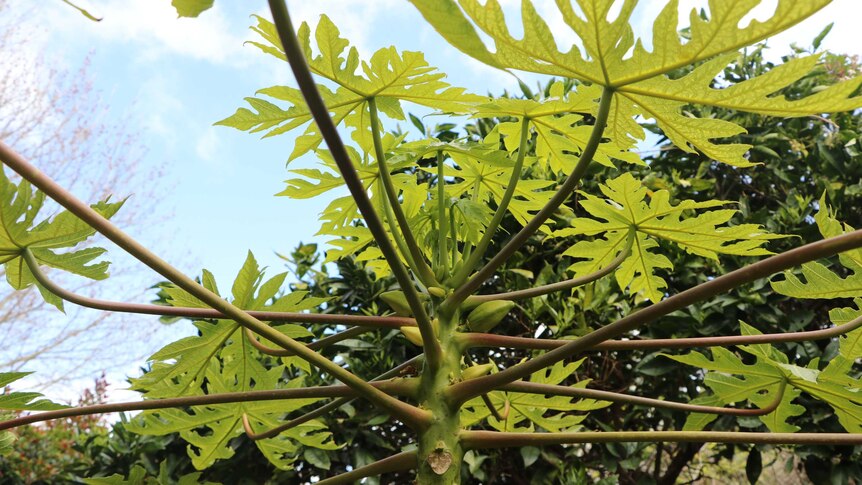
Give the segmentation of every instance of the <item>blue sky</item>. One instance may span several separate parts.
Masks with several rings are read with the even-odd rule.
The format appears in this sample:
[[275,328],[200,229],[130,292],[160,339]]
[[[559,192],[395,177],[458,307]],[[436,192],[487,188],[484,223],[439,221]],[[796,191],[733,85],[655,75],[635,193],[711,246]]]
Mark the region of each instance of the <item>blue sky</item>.
[[[193,275],[203,267],[211,269],[226,288],[250,249],[263,264],[281,272],[283,265],[273,252],[287,252],[301,241],[324,242],[314,236],[317,229],[316,215],[325,207],[327,199],[295,200],[272,196],[284,188],[285,163],[293,141],[290,135],[264,140],[229,128],[211,126],[243,104],[242,98],[266,86],[292,83],[287,66],[242,43],[255,37],[249,29],[251,13],[267,16],[264,2],[236,2],[217,0],[215,8],[196,19],[178,19],[168,0],[77,0],[79,4],[105,20],[93,23],[59,1],[41,2],[38,11],[22,2],[8,6],[13,10],[30,9],[25,28],[33,34],[28,48],[54,65],[75,71],[87,57],[95,89],[102,92],[110,108],[105,117],[130,125],[148,151],[141,163],[163,167],[163,177],[147,182],[160,188],[161,198],[136,202],[148,208],[130,232],[170,261]],[[346,37],[356,44],[365,58],[379,47],[395,44],[400,50],[423,50],[429,62],[449,74],[449,82],[482,94],[518,89],[514,78],[469,59],[443,42],[414,9],[402,0],[304,0],[288,2],[297,25],[302,19],[314,24],[325,10]],[[837,0],[810,20],[769,42],[777,58],[791,41],[806,45],[829,21],[837,24],[822,47],[857,55],[862,49],[855,19],[862,18],[862,4],[856,0]],[[544,12],[562,45],[576,41],[553,13],[553,0],[535,1],[540,12]],[[634,16],[638,33],[644,35],[663,2],[644,0]],[[151,192],[144,186],[115,187],[118,195]],[[309,156],[292,163],[291,168],[312,166],[314,162]],[[680,1],[682,12],[707,2]],[[766,0],[756,15],[766,15],[775,2]],[[516,13],[519,2],[502,0],[507,10]],[[140,286],[144,287],[158,280],[155,276]]]

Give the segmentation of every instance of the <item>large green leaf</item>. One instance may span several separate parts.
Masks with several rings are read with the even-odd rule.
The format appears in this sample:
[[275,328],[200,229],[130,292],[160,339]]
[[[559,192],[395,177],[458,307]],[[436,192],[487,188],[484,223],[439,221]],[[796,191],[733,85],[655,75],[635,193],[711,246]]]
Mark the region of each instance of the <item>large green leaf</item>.
[[[593,112],[601,92],[590,87],[582,86],[565,94],[563,82],[556,82],[550,86],[548,97],[542,100],[499,98],[476,107],[472,114],[474,118],[491,117],[516,117],[519,121],[501,121],[484,141],[499,144],[498,135],[505,135],[503,141],[507,150],[513,152],[517,149],[522,127],[520,119],[529,118],[531,128],[536,134],[536,153],[540,161],[554,171],[568,174],[573,170],[593,130],[593,126],[581,123],[585,115]],[[613,159],[639,164],[644,164],[636,153],[628,150],[633,147],[634,138],[624,133],[619,140],[611,136],[600,144],[593,158],[596,162],[613,168]]]
[[[317,399],[295,399],[288,400],[223,404],[176,409],[148,411],[126,425],[129,430],[142,434],[162,435],[178,432],[182,438],[190,444],[188,452],[196,469],[202,470],[212,465],[217,460],[230,458],[235,454],[231,441],[243,433],[242,415],[246,413],[253,428],[259,431],[279,426],[281,418],[290,412],[317,401]],[[326,449],[338,448],[330,439],[330,434],[319,421],[311,421],[287,431],[274,438],[255,441],[257,446],[270,462],[280,469],[290,469],[302,446]],[[209,391],[215,393],[250,391],[249,386],[228,381],[229,377],[219,370],[217,363],[212,363],[207,374]],[[269,389],[299,387],[303,384],[302,379],[296,379],[284,386],[277,385],[282,370],[277,367],[257,374],[254,389]]]
[[[295,387],[302,386],[302,378],[282,383],[283,366],[270,358],[265,364],[259,351],[252,346],[247,335],[236,322],[229,320],[205,320],[194,322],[200,333],[169,344],[151,356],[152,369],[141,377],[132,380],[133,388],[145,393],[146,398],[157,398]],[[196,468],[205,469],[216,460],[230,458],[234,452],[230,441],[242,432],[242,415],[247,413],[252,424],[259,430],[278,426],[280,418],[292,410],[313,403],[316,399],[228,404],[144,412],[139,420],[128,427],[135,432],[147,434],[163,434],[178,432],[190,444],[189,453]],[[290,312],[299,312],[315,308],[327,300],[308,296],[303,291],[280,294],[286,273],[267,279],[250,251],[231,288],[232,303],[244,309]],[[256,442],[262,453],[276,466],[283,469],[291,467],[301,444],[329,449],[335,446],[328,441],[329,433],[320,431],[323,424],[312,422],[271,439]],[[206,306],[183,290],[173,286],[164,288],[169,304],[189,306]],[[311,333],[302,326],[282,323],[274,328],[293,338],[310,337]],[[203,285],[214,292],[219,292],[210,273],[204,271]],[[273,346],[265,338],[263,344]]]
[[[806,409],[792,402],[802,392],[823,401],[833,408],[842,426],[850,433],[862,433],[862,380],[843,373],[852,369],[852,358],[848,365],[846,352],[854,351],[858,336],[853,336],[843,343],[843,353],[837,357],[822,371],[818,370],[814,360],[807,368],[788,363],[787,357],[769,344],[739,346],[741,350],[756,357],[755,363],[747,364],[736,354],[719,346],[711,348],[712,360],[698,352],[682,355],[666,355],[677,361],[707,370],[704,382],[714,393],[708,400],[714,405],[723,405],[748,401],[761,408],[773,402],[783,381],[787,387],[776,410],[760,418],[772,432],[794,432],[799,428],[788,423],[786,419],[802,414]],[[701,428],[715,418],[697,414],[691,416],[687,425],[689,429]],[[758,330],[741,322],[743,335],[759,334]]]
[[[159,398],[198,394],[213,360],[218,359],[223,365],[222,371],[227,378],[249,383],[262,376],[265,370],[259,359],[258,351],[253,348],[239,325],[231,320],[203,320],[194,322],[199,331],[199,335],[181,339],[165,346],[150,357],[152,369],[141,377],[132,380],[134,389],[144,392],[148,398]],[[232,286],[233,303],[243,309],[297,312],[318,307],[326,299],[306,297],[306,292],[293,292],[282,296],[278,295],[287,274],[280,274],[264,282],[263,272],[250,251]],[[183,290],[174,286],[168,286],[164,288],[169,304],[182,306],[207,307]],[[299,325],[281,324],[277,329],[293,338],[309,337],[311,333]],[[204,271],[203,284],[211,291],[218,292],[209,272]]]
[[[45,194],[32,188],[29,182],[23,181],[17,185],[8,179],[0,169],[0,263],[5,264],[6,278],[10,285],[18,291],[35,284],[45,300],[63,310],[62,300],[38,283],[23,258],[24,248],[29,249],[39,263],[96,280],[107,278],[108,261],[92,263],[106,251],[101,248],[86,248],[61,252],[56,250],[71,249],[94,235],[96,231],[69,211],[61,211],[52,218],[35,223],[45,200]],[[112,203],[105,199],[91,207],[108,219],[119,210],[123,202]]]
[[[785,375],[767,359],[760,355],[754,364],[745,364],[735,353],[720,347],[712,347],[712,360],[696,351],[686,355],[665,355],[670,358],[683,363],[708,370],[704,382],[713,392],[713,396],[692,403],[719,406],[749,401],[760,407],[764,407],[775,399]],[[774,432],[793,432],[799,428],[786,423],[786,418],[800,414],[803,410],[791,402],[799,393],[792,388],[786,391],[777,410],[760,418]],[[686,429],[701,429],[718,416],[695,413],[690,415],[685,426]]]
[[[862,77],[842,82],[801,100],[792,100],[773,95],[810,72],[818,60],[818,55],[796,59],[759,77],[728,86],[727,80],[714,81],[726,65],[734,61],[738,50],[787,29],[806,18],[827,4],[829,0],[779,0],[774,14],[766,20],[742,21],[761,0],[711,1],[707,18],[691,13],[689,36],[684,40],[678,31],[678,1],[670,1],[656,18],[652,31],[652,51],[647,50],[640,39],[635,39],[629,20],[638,0],[625,0],[616,14],[611,13],[616,0],[578,0],[576,9],[569,0],[557,0],[559,16],[578,37],[581,45],[560,52],[553,32],[529,0],[523,0],[521,11],[523,35],[515,36],[510,31],[498,1],[455,0],[411,0],[431,25],[455,47],[483,62],[499,68],[508,68],[577,79],[614,89],[613,111],[653,118],[677,147],[690,152],[697,150],[714,159],[736,166],[752,165],[745,157],[749,145],[717,143],[712,141],[745,132],[745,128],[728,121],[711,118],[695,118],[682,111],[690,103],[789,117],[848,110],[862,106],[862,96],[850,97],[862,81]],[[643,131],[631,125],[631,116],[620,116],[611,121],[611,133],[622,132],[639,139]],[[692,72],[678,79],[668,77],[678,68],[702,63]],[[476,33],[476,26],[493,40],[496,51],[491,52]]]
[[768,241],[782,236],[768,234],[760,226],[752,224],[726,225],[737,211],[726,209],[714,210],[692,214],[696,209],[708,209],[729,203],[715,200],[700,202],[685,200],[676,205],[671,204],[669,191],[661,190],[652,193],[630,174],[626,173],[599,186],[606,199],[582,192],[581,206],[594,218],[576,218],[571,223],[572,227],[559,230],[553,234],[558,237],[581,236],[602,236],[592,241],[580,240],[563,254],[580,260],[569,268],[578,276],[586,275],[607,266],[623,248],[631,232],[635,232],[631,253],[615,272],[620,288],[627,288],[639,298],[656,302],[662,299],[666,281],[655,273],[660,269],[672,269],[672,263],[665,256],[651,251],[658,247],[657,239],[670,242],[690,253],[714,259],[720,254],[751,256],[771,254],[761,246]]
[[[492,427],[500,431],[533,432],[536,425],[549,432],[559,432],[577,425],[587,417],[587,412],[609,406],[610,402],[559,396],[547,397],[543,395],[515,392],[492,392],[488,394],[492,404],[503,416],[502,420],[495,418],[481,398],[475,398],[467,402],[461,412],[461,424],[465,427],[475,425],[485,420]],[[584,360],[568,363],[559,362],[550,367],[534,373],[529,382],[558,385],[574,373]],[[590,380],[582,380],[570,387],[584,388]],[[579,411],[585,414],[570,414],[575,411]]]
[[[453,87],[441,80],[446,76],[427,64],[422,53],[406,51],[400,54],[394,47],[382,48],[375,52],[368,61],[360,61],[358,51],[342,38],[337,28],[326,15],[322,15],[315,31],[315,39],[319,54],[314,56],[311,45],[311,29],[305,21],[297,31],[310,71],[338,85],[335,92],[321,84],[319,89],[336,125],[344,122],[360,131],[360,136],[365,136],[368,126],[368,100],[374,98],[379,109],[392,118],[404,119],[401,100],[445,111],[464,111],[470,104],[483,101],[488,98],[466,94],[464,89]],[[275,86],[261,90],[257,93],[288,103],[286,111],[268,101],[255,97],[245,98],[254,111],[244,108],[238,109],[235,114],[217,123],[246,131],[265,132],[266,137],[288,132],[306,124],[313,118],[299,90],[288,86]],[[266,19],[256,16],[258,24],[251,28],[262,37],[265,42],[249,42],[263,51],[284,60],[285,55],[274,25]],[[290,156],[291,160],[317,147],[322,139],[313,123],[298,139]]]
[[[444,177],[455,177],[458,181],[447,186],[447,196],[458,198],[468,196],[474,201],[484,204],[492,200],[499,203],[509,185],[514,167],[510,165],[497,165],[464,153],[452,152],[450,154],[456,165],[444,167]],[[509,203],[508,210],[520,224],[525,225],[533,213],[541,209],[550,199],[555,192],[549,189],[554,183],[548,180],[525,179],[519,181],[513,197]]]
[[[772,287],[775,291],[788,296],[797,298],[818,299],[851,298],[862,297],[862,249],[856,249],[839,254],[839,261],[848,274],[844,277],[834,272],[821,263],[815,262],[804,264],[801,269],[801,278],[791,270],[784,273],[784,280],[772,281]],[[824,193],[819,202],[820,211],[816,214],[815,219],[822,235],[826,238],[834,237],[851,232],[855,229],[836,220],[828,205]]]

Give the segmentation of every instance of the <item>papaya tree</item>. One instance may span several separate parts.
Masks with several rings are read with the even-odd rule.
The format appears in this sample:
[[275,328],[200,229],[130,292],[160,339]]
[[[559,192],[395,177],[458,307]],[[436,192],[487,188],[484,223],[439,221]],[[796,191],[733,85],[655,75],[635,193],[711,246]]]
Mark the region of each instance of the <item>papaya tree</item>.
[[[48,302],[62,309],[64,302],[105,310],[194,319],[199,334],[170,344],[152,355],[148,372],[132,380],[143,401],[68,408],[23,391],[0,396],[0,407],[12,411],[38,411],[2,422],[1,429],[70,416],[115,411],[143,410],[126,428],[145,435],[181,434],[195,468],[204,469],[234,454],[232,441],[244,433],[276,467],[325,466],[327,452],[341,446],[318,418],[361,398],[392,417],[388,431],[406,429],[413,442],[387,458],[355,467],[319,483],[346,483],[383,473],[416,470],[417,483],[459,483],[467,472],[465,454],[488,449],[600,443],[862,444],[862,387],[856,362],[862,352],[862,232],[840,222],[823,196],[813,220],[824,239],[773,254],[769,246],[784,237],[757,224],[732,222],[738,211],[726,200],[675,199],[669,190],[648,188],[635,174],[646,170],[635,149],[644,136],[643,120],[651,120],[675,147],[743,172],[758,163],[748,155],[751,145],[726,141],[746,128],[708,114],[712,108],[788,118],[816,116],[862,108],[861,77],[846,79],[798,99],[784,92],[818,66],[819,54],[795,58],[761,75],[742,80],[721,75],[744,48],[799,23],[829,2],[780,0],[768,20],[744,22],[758,1],[714,2],[680,34],[677,2],[669,2],[654,21],[650,49],[634,36],[629,21],[637,2],[601,0],[558,1],[559,16],[580,41],[564,52],[529,0],[521,2],[522,35],[511,33],[497,1],[411,0],[420,13],[453,47],[493,67],[561,77],[539,100],[483,96],[449,85],[421,53],[382,48],[365,61],[324,15],[314,30],[304,23],[295,31],[283,1],[270,0],[272,20],[255,17],[253,46],[291,66],[298,88],[280,85],[263,88],[220,124],[270,137],[301,129],[289,159],[312,153],[321,161],[318,169],[296,169],[281,195],[305,199],[345,186],[351,195],[334,199],[321,216],[321,233],[333,237],[327,259],[356,257],[381,277],[391,275],[399,287],[374,301],[393,315],[309,313],[327,302],[298,288],[285,291],[285,273],[267,279],[250,252],[226,298],[206,269],[197,280],[180,272],[110,222],[122,202],[82,203],[6,145],[0,145],[0,158],[22,181],[0,180],[0,242],[8,281],[16,290],[35,286]],[[832,307],[829,328],[762,334],[756,322],[739,322],[739,334],[686,338],[639,338],[640,331],[683,309],[750,285],[751,291],[776,292],[795,299],[853,300],[854,307]],[[650,395],[648,380],[624,393],[596,389],[576,371],[600,351],[662,350],[658,358],[688,366],[704,377],[699,396],[687,403]],[[584,321],[577,338],[562,338],[547,330],[550,322],[533,321],[535,338],[494,332],[518,303],[611,281],[627,295],[624,315],[609,321]],[[44,266],[95,279],[108,277],[103,248],[78,247],[97,231],[172,283],[163,289],[166,306],[84,298],[53,283]],[[565,244],[566,278],[516,290],[489,293],[489,283],[526,242],[536,237]],[[403,120],[405,104],[419,105],[440,114],[502,120],[480,139],[408,138],[385,130],[383,119]],[[362,365],[345,366],[325,350],[366,332],[391,330],[416,348],[380,377],[362,375]],[[606,423],[590,430],[583,424],[588,414],[618,403],[688,413],[683,429],[627,430]],[[675,268],[664,252],[670,249],[716,262],[723,257],[764,257],[734,270],[713,274],[691,288],[671,292],[667,279]],[[836,415],[843,432],[803,433],[793,422],[807,411],[797,403],[803,398],[821,401]],[[797,355],[780,352],[773,344],[836,338],[838,350],[829,360],[801,363]],[[709,430],[719,415],[757,419],[768,432]],[[469,352],[480,347],[521,353],[518,362],[473,361]],[[502,246],[489,250],[509,214],[518,224]],[[175,2],[181,15],[197,15],[213,2]],[[67,209],[50,219],[38,217],[46,196]],[[580,183],[588,171],[600,182],[589,192]],[[315,386],[321,372],[342,383]],[[4,387],[21,376],[9,372],[0,379]],[[0,446],[14,446],[13,434],[0,436]],[[493,52],[479,33],[491,39]]]

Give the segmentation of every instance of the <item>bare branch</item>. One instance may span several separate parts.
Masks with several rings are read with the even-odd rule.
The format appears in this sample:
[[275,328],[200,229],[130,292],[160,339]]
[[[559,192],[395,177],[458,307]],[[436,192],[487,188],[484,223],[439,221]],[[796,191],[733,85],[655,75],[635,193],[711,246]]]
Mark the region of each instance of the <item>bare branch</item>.
[[[29,268],[38,282],[52,293],[66,301],[88,308],[116,312],[207,319],[225,319],[230,318],[227,314],[211,308],[201,308],[118,302],[87,297],[67,290],[54,283],[42,270],[30,251],[25,248],[23,254]],[[404,326],[416,326],[415,319],[404,317],[390,317],[359,315],[344,315],[262,311],[245,311],[248,315],[263,321],[280,321],[300,323],[314,323],[358,326],[374,328],[391,328],[398,329]]]
[[670,409],[695,413],[701,413],[738,416],[762,416],[773,412],[779,405],[786,389],[786,381],[782,380],[778,391],[774,400],[765,407],[756,409],[745,409],[698,405],[642,397],[613,392],[557,385],[544,384],[524,381],[513,382],[501,387],[499,391],[504,391],[537,394],[567,396],[573,397],[625,403],[641,406]]
[[[212,394],[201,396],[194,396],[105,404],[68,408],[31,414],[6,421],[0,422],[0,431],[24,425],[56,419],[96,414],[207,405],[228,404],[232,403],[277,400],[340,397],[355,397],[360,394],[347,385],[312,387]],[[397,379],[389,381],[375,382],[369,385],[386,394],[411,396],[415,394],[416,382],[411,379]]]
[[339,475],[317,482],[320,485],[334,485],[349,484],[366,477],[375,476],[387,473],[405,471],[417,468],[418,464],[417,451],[405,451],[373,463]]

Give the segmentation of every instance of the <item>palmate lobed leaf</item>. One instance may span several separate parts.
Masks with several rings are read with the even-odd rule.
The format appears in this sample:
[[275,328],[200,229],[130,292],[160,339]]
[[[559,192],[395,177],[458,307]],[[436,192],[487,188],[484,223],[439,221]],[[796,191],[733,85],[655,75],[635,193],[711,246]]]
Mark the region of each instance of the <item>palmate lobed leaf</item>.
[[[513,167],[498,166],[490,164],[465,154],[453,153],[451,155],[457,166],[444,166],[444,176],[457,178],[457,183],[448,184],[446,188],[446,195],[453,198],[470,197],[474,201],[481,203],[486,203],[492,200],[497,202],[501,200],[508,186],[512,176]],[[555,183],[553,181],[533,179],[525,179],[518,182],[514,195],[509,204],[508,210],[521,225],[525,225],[533,213],[541,209],[555,193],[551,190],[547,190]]]
[[[191,445],[188,450],[194,467],[200,470],[210,467],[216,460],[228,459],[234,455],[234,449],[229,442],[243,433],[242,415],[247,414],[252,427],[261,430],[278,426],[282,417],[288,413],[313,403],[319,399],[294,399],[290,400],[222,404],[176,409],[146,411],[128,424],[127,429],[140,434],[163,435],[177,432]],[[334,449],[338,446],[330,441],[330,434],[319,421],[312,421],[287,431],[274,438],[256,441],[258,448],[278,469],[290,469],[302,445],[325,449]],[[218,364],[212,363],[207,376],[210,393],[235,392],[248,389],[240,389],[218,370]],[[275,368],[257,375],[255,389],[269,389],[299,387],[303,385],[303,379],[295,379],[286,386],[278,386],[281,369]]]
[[[368,100],[374,97],[380,110],[394,119],[405,119],[400,102],[404,101],[448,112],[463,111],[468,105],[488,100],[484,97],[469,94],[462,88],[453,87],[443,81],[445,75],[427,64],[422,53],[407,51],[400,53],[393,47],[383,48],[375,52],[368,61],[360,61],[358,51],[342,38],[337,28],[326,15],[322,15],[315,31],[315,39],[319,54],[315,56],[311,46],[311,29],[305,21],[298,29],[298,36],[311,72],[337,85],[335,92],[323,84],[318,87],[336,125],[343,122],[357,130],[359,136],[368,136]],[[251,132],[265,132],[265,137],[281,134],[306,125],[312,117],[299,90],[285,85],[261,89],[258,93],[290,104],[286,110],[262,98],[252,97],[246,99],[252,109],[240,108],[231,116],[216,123]],[[264,42],[248,42],[263,51],[286,61],[274,24],[256,15],[257,25],[251,28],[262,37]],[[312,123],[298,139],[289,161],[318,147],[323,138]]]
[[[632,122],[633,114],[653,118],[673,143],[681,149],[690,152],[699,151],[716,160],[740,167],[753,165],[744,157],[750,145],[717,143],[711,141],[745,132],[745,128],[724,120],[694,118],[684,114],[682,109],[690,103],[729,108],[776,116],[790,117],[850,110],[862,106],[862,96],[851,97],[862,82],[862,77],[841,82],[807,98],[792,101],[773,95],[809,72],[818,60],[816,56],[794,60],[762,76],[727,87],[715,88],[714,79],[734,58],[738,50],[792,27],[827,4],[829,0],[779,0],[774,15],[763,21],[741,22],[761,0],[711,1],[707,20],[692,11],[690,18],[690,37],[684,42],[678,31],[678,1],[669,2],[655,20],[652,32],[652,51],[647,51],[640,39],[635,40],[629,20],[638,0],[624,0],[618,14],[610,15],[615,0],[577,0],[577,8],[568,0],[556,0],[559,15],[578,37],[583,49],[576,45],[566,52],[560,51],[550,28],[529,0],[521,1],[523,35],[520,39],[510,33],[498,0],[488,0],[484,5],[475,0],[411,0],[431,25],[455,47],[481,61],[493,66],[572,78],[613,89],[612,117],[608,127],[614,139],[622,141],[627,137],[642,138],[643,130]],[[667,76],[677,69],[703,62],[700,66],[679,80]],[[476,27],[493,40],[496,51],[491,53],[478,35]]]
[[[711,348],[712,360],[698,352],[682,355],[663,355],[679,362],[708,370],[703,383],[712,390],[713,394],[699,397],[690,403],[717,406],[724,406],[748,401],[760,408],[766,407],[776,399],[785,375],[776,364],[787,364],[787,358],[769,345],[751,345],[739,347],[757,358],[754,364],[745,364],[735,353],[720,347]],[[802,414],[806,409],[791,402],[801,394],[796,387],[787,386],[778,407],[772,412],[758,418],[773,432],[794,432],[800,430],[797,426],[787,423],[787,419]],[[684,424],[684,430],[700,430],[719,416],[712,414],[691,413]],[[757,330],[741,321],[742,335],[759,334]]]
[[[819,299],[852,298],[862,297],[862,250],[856,249],[839,254],[838,260],[848,273],[846,277],[840,276],[821,263],[813,262],[804,264],[801,269],[802,280],[794,271],[787,271],[783,274],[784,280],[770,282],[775,291],[784,295],[796,298]],[[820,211],[815,215],[815,220],[822,235],[826,238],[834,237],[854,231],[853,227],[839,222],[834,216],[829,207],[824,193],[819,202]]]
[[[320,214],[321,228],[317,234],[338,237],[328,243],[335,248],[327,251],[327,262],[375,249],[366,247],[374,240],[366,227],[354,225],[360,216],[355,200],[351,196],[335,197]],[[295,169],[290,172],[303,177],[286,180],[287,188],[276,195],[299,199],[314,197],[345,186],[329,150],[316,149],[321,169]],[[346,146],[347,152],[360,180],[370,195],[371,203],[379,213],[384,213],[387,203],[381,199],[385,196],[371,140],[363,139],[357,141],[363,153],[352,146]],[[394,187],[400,198],[402,210],[408,218],[415,218],[427,196],[427,184],[419,184],[414,176],[397,172],[413,166],[413,160],[403,157],[394,157],[387,163],[390,173]],[[385,132],[381,138],[382,148],[388,155],[403,141],[405,135],[397,136]],[[364,254],[379,277],[389,273],[388,265],[380,257],[369,258],[369,254]]]
[[[506,414],[503,420],[496,419],[481,398],[475,398],[465,404],[461,412],[461,426],[466,427],[474,426],[485,421],[493,428],[499,431],[532,432],[538,426],[549,432],[558,432],[574,427],[587,418],[587,412],[609,406],[610,402],[559,396],[546,397],[540,394],[495,391],[488,394],[492,403],[500,413]],[[569,363],[559,362],[532,375],[529,382],[558,385],[574,373],[585,359]],[[581,388],[586,387],[590,380],[582,380],[571,387]],[[570,414],[573,412],[582,412],[585,414]]]
[[[224,364],[223,372],[230,375],[240,383],[253,381],[254,375],[263,371],[257,352],[246,340],[245,334],[237,323],[231,320],[195,321],[200,335],[180,339],[167,345],[148,358],[153,364],[151,371],[133,380],[132,388],[145,393],[148,398],[173,397],[198,393],[210,364],[216,358]],[[299,291],[277,297],[287,273],[280,274],[264,282],[263,271],[250,251],[232,286],[233,303],[243,309],[297,312],[315,308],[327,300],[322,298],[306,297],[307,292]],[[163,289],[171,305],[198,307],[209,307],[176,286],[170,285]],[[312,334],[302,326],[290,324],[282,324],[274,327],[292,338],[308,337]],[[206,269],[202,281],[204,286],[212,292],[219,291],[211,275]]]
[[626,173],[599,186],[606,199],[582,192],[581,206],[594,218],[577,218],[571,221],[572,227],[553,232],[555,237],[584,236],[602,236],[592,241],[580,240],[562,254],[579,259],[569,269],[579,276],[595,272],[607,266],[624,248],[628,237],[634,237],[630,254],[614,273],[620,288],[626,288],[638,298],[656,302],[661,300],[666,283],[656,272],[660,269],[672,269],[672,262],[663,255],[653,252],[658,246],[657,239],[675,244],[687,252],[716,260],[719,254],[754,256],[770,254],[763,246],[767,241],[784,236],[768,234],[759,225],[745,224],[733,226],[726,225],[737,211],[720,209],[690,215],[692,211],[725,205],[730,202],[713,200],[701,202],[686,200],[673,206],[668,191],[660,190],[652,193],[630,174]]
[[[760,418],[772,432],[794,432],[798,430],[797,426],[787,423],[787,419],[802,414],[806,409],[792,402],[802,391],[815,398],[823,401],[833,408],[842,426],[850,433],[862,433],[862,393],[858,392],[862,387],[862,381],[847,374],[855,359],[849,356],[851,352],[856,352],[859,338],[858,329],[847,336],[842,344],[842,351],[822,370],[818,370],[816,359],[807,368],[789,364],[787,356],[768,344],[746,345],[738,347],[744,352],[756,357],[755,364],[745,364],[737,354],[720,347],[711,348],[712,360],[698,352],[682,355],[665,355],[674,360],[707,370],[704,383],[713,391],[712,395],[696,400],[696,403],[708,403],[712,405],[724,405],[749,401],[762,409],[775,399],[779,384],[783,381],[788,385],[776,410]],[[686,423],[686,429],[701,429],[718,416],[712,415],[693,414]],[[741,321],[742,335],[755,335],[761,332]]]
[[[593,126],[578,123],[583,120],[585,114],[592,114],[602,91],[584,85],[565,94],[563,82],[556,82],[550,86],[548,98],[542,100],[499,98],[475,107],[471,114],[473,118],[496,117],[516,117],[518,121],[499,122],[485,139],[485,143],[499,144],[500,135],[506,136],[502,139],[508,152],[516,152],[521,134],[521,120],[526,117],[530,119],[530,127],[536,134],[536,154],[540,162],[555,172],[568,174],[573,170],[592,132]],[[614,167],[613,159],[640,165],[644,163],[635,152],[629,151],[633,146],[634,138],[623,134],[620,139],[609,137],[599,145],[593,159],[602,165]]]
[[[514,161],[504,150],[498,150],[484,144],[450,142],[444,143],[434,139],[428,139],[405,143],[402,138],[386,133],[382,138],[384,151],[391,155],[387,161],[402,208],[417,239],[428,240],[436,239],[437,211],[436,190],[430,190],[427,183],[418,183],[415,175],[409,172],[421,158],[434,155],[438,150],[451,159],[444,165],[444,176],[451,181],[445,185],[446,203],[455,209],[454,222],[458,240],[475,244],[479,241],[493,213],[487,203],[501,200],[511,178]],[[388,275],[388,268],[376,248],[368,246],[374,241],[367,228],[353,224],[360,217],[353,197],[346,196],[333,199],[321,215],[322,226],[318,234],[339,236],[328,243],[334,248],[327,252],[326,262],[353,255],[370,263],[378,276]],[[317,149],[322,169],[296,169],[291,172],[304,177],[287,180],[288,187],[279,194],[294,198],[306,198],[326,193],[344,184],[328,151]],[[507,209],[522,225],[552,197],[553,191],[547,190],[554,182],[542,180],[521,180]],[[348,146],[347,151],[360,178],[367,189],[372,203],[380,213],[385,213],[379,170],[371,147],[360,143],[363,152]],[[437,175],[437,168],[418,167],[423,171]]]
[[[4,171],[0,170],[0,261],[5,267],[7,281],[14,289],[21,290],[34,284],[47,302],[63,310],[62,300],[38,283],[23,258],[24,248],[29,249],[39,263],[88,278],[99,280],[107,278],[108,261],[92,262],[105,253],[103,248],[86,248],[61,252],[56,250],[72,249],[95,234],[95,230],[72,213],[64,210],[53,217],[36,222],[45,200],[44,193],[32,188],[29,182],[23,181],[17,185],[8,179]],[[106,200],[90,206],[104,217],[111,218],[122,206],[124,201],[110,202]]]
[[[132,380],[132,388],[141,392],[148,398],[162,398],[302,386],[302,379],[281,383],[285,363],[310,371],[308,365],[294,357],[283,358],[281,366],[277,360],[265,364],[259,351],[251,345],[246,334],[236,322],[230,320],[194,321],[200,335],[185,338],[167,345],[151,356],[152,369],[141,377]],[[203,469],[219,459],[226,459],[234,455],[230,441],[242,432],[241,415],[246,412],[258,428],[275,427],[285,413],[316,401],[316,399],[229,404],[145,412],[129,429],[142,434],[163,434],[178,432],[190,443],[189,453],[196,468]],[[292,312],[298,312],[316,308],[327,299],[311,297],[302,291],[280,295],[286,272],[267,279],[250,251],[231,288],[232,303],[244,309]],[[259,449],[276,466],[283,469],[291,468],[301,445],[334,448],[320,422],[312,422],[274,438],[257,442]],[[164,288],[169,304],[196,307],[207,306],[175,285]],[[301,325],[281,324],[273,327],[292,338],[310,337],[311,333]],[[204,271],[202,282],[205,287],[217,293],[218,289],[210,272]],[[274,346],[271,342],[261,339],[265,345]]]

